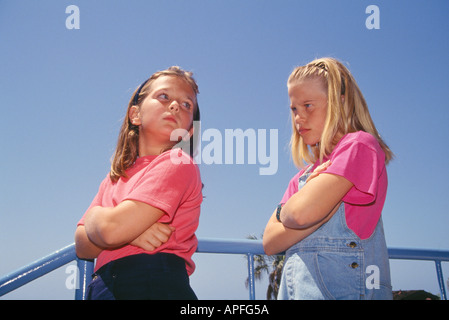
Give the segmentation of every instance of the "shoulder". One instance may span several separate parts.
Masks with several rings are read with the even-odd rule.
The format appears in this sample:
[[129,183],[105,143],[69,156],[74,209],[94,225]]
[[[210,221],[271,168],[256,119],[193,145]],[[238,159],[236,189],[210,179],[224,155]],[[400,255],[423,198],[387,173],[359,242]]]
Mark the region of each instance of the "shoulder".
[[382,151],[381,147],[379,143],[375,137],[369,133],[362,131],[356,131],[358,132],[349,133],[342,137],[342,138],[339,142],[335,148],[337,150],[346,147],[350,145],[358,145],[365,146],[372,149],[377,152],[378,151]]
[[169,165],[175,165],[182,164],[195,165],[195,164],[192,158],[185,152],[182,149],[178,148],[173,148],[162,153],[153,160],[154,164],[159,163],[166,163]]
[[153,170],[157,168],[159,171],[162,170],[170,175],[182,174],[183,175],[199,175],[199,168],[190,155],[189,155],[181,149],[175,148],[164,152],[158,156],[148,165],[147,170]]
[[379,143],[375,137],[368,133],[359,130],[358,132],[350,133],[344,136],[339,142],[330,155],[330,159],[332,163],[331,167],[340,172],[352,171],[351,175],[358,173],[364,172],[366,173],[371,170],[377,175],[384,170],[385,164],[385,155]]
[[348,157],[353,158],[356,156],[364,157],[375,158],[380,162],[385,162],[385,154],[376,138],[369,133],[362,131],[351,133],[346,134],[338,143],[332,152],[330,156],[331,160],[337,157]]

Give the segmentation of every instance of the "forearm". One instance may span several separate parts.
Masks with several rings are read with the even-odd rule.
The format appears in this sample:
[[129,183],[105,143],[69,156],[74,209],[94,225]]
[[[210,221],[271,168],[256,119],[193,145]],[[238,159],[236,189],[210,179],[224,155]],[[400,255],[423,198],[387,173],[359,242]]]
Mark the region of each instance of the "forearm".
[[311,204],[301,204],[301,197],[299,193],[292,196],[282,208],[280,215],[281,220],[284,227],[289,228],[295,230],[305,230],[313,228],[318,225],[319,226],[321,225],[330,218],[329,215],[333,215],[338,208],[340,202],[333,207],[331,211],[327,211],[328,209],[324,209],[316,208],[319,206],[314,206]]
[[302,188],[290,197],[283,207],[280,215],[282,223],[288,228],[299,229],[306,229],[317,225],[321,225],[325,219],[336,211],[346,193],[352,188],[353,184],[341,176],[323,173],[311,180]]
[[264,232],[263,241],[264,250],[269,255],[277,254],[286,250],[295,244],[304,239],[318,229],[318,228],[331,219],[334,214],[338,209],[340,202],[330,213],[319,221],[305,228],[290,228],[286,226],[281,218],[282,223],[277,220],[275,211],[269,220]]
[[104,207],[93,207],[85,214],[85,225],[86,233],[90,241],[99,247],[110,248],[120,247],[134,240],[158,220],[165,212],[140,202],[127,200],[112,208]]
[[280,253],[286,250],[298,242],[304,239],[318,229],[321,224],[318,224],[308,228],[302,229],[292,229],[285,226],[277,220],[274,213],[269,220],[264,232],[263,239],[263,244],[264,250],[267,255],[271,255]]
[[85,229],[88,240],[98,247],[107,248],[120,246],[123,243],[117,243],[117,239],[113,237],[114,230],[116,226],[116,224],[112,211],[113,208],[101,207],[97,206],[90,209],[86,214],[84,219],[85,223]]

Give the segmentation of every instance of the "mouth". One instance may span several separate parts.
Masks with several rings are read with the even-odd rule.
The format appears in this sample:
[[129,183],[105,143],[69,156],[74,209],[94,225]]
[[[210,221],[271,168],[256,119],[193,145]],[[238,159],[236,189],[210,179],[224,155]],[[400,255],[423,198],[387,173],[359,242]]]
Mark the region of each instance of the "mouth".
[[302,135],[303,135],[309,131],[311,130],[309,129],[303,128],[299,128],[298,131],[299,134]]
[[177,123],[176,119],[172,116],[167,116],[163,118],[165,120],[170,122]]

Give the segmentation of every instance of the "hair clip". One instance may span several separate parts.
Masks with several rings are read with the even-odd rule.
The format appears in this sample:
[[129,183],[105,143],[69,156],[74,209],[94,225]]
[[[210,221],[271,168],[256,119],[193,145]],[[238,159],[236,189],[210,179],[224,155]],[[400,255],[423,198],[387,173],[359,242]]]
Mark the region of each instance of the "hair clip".
[[324,70],[324,71],[328,72],[328,70],[324,62],[318,62],[320,63],[316,63],[315,66],[316,67],[317,67]]
[[345,79],[342,75],[341,78],[341,95],[345,95],[346,88],[345,83]]
[[141,91],[143,87],[148,81],[150,79],[148,79],[144,81],[140,86],[136,92],[133,99],[133,105],[137,105],[138,103],[138,99]]

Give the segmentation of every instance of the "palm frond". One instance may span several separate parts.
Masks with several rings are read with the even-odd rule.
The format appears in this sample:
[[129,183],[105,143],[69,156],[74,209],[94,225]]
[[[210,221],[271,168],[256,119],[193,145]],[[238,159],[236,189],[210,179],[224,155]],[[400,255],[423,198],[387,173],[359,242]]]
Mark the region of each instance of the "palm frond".
[[[262,255],[253,255],[254,263],[254,280],[261,280],[262,274],[266,273],[268,276],[269,284],[267,290],[267,300],[274,300],[277,298],[282,272],[285,256],[283,255],[276,255],[272,256]],[[254,240],[258,240],[257,236],[253,235],[249,235],[246,239]],[[245,287],[248,288],[249,284],[249,278],[248,276],[245,282]]]

